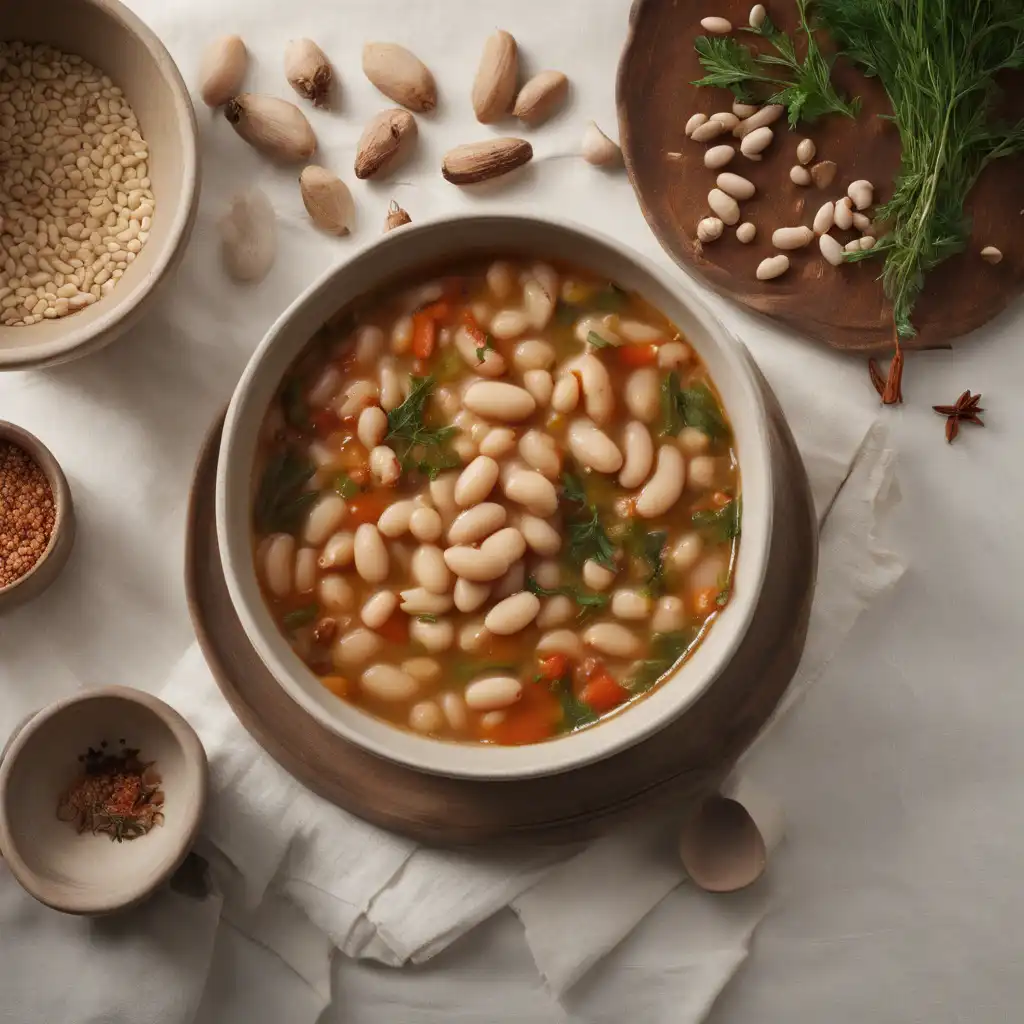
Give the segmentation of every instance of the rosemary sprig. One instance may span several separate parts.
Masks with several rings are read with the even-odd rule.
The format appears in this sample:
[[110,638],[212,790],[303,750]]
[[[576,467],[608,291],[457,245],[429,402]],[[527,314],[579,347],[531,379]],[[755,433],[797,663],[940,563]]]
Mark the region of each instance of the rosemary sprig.
[[806,39],[806,53],[802,60],[798,57],[795,41],[766,17],[760,28],[746,30],[761,36],[771,44],[776,53],[757,52],[729,37],[697,37],[694,46],[706,75],[692,84],[699,86],[729,88],[740,101],[784,105],[792,128],[801,120],[812,122],[825,114],[836,113],[855,118],[860,108],[859,99],[849,100],[837,91],[830,80],[834,58],[823,55],[815,39],[808,12],[809,0],[796,0],[801,29]]
[[1010,126],[993,117],[999,88],[994,77],[1003,70],[1024,68],[1024,0],[818,0],[821,18],[843,51],[869,75],[878,77],[888,93],[902,145],[902,160],[891,200],[879,208],[875,217],[889,228],[873,249],[849,255],[850,261],[884,256],[882,279],[899,337],[915,334],[911,316],[928,273],[967,245],[969,230],[963,203],[985,167],[994,160],[1024,150],[1024,119]]

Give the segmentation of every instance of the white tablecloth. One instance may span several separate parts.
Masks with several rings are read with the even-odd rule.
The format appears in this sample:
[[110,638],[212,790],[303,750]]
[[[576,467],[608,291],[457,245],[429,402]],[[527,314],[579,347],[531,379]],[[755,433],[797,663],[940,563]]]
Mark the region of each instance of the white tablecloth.
[[[1014,394],[1024,383],[1021,304],[956,351],[908,358],[904,407],[886,413],[901,460],[904,499],[893,538],[913,567],[898,589],[862,621],[819,685],[756,758],[759,777],[786,799],[790,840],[775,859],[769,885],[775,910],[758,932],[753,955],[711,1015],[715,1022],[827,1021],[834,1024],[1016,1020],[1024,993],[1019,926],[1024,910],[1019,874],[1024,855],[1024,689],[1019,680],[1024,648],[1020,603],[1024,548],[1016,515],[1024,500],[1019,444],[1024,418]],[[74,646],[56,628],[46,649],[17,643],[18,616],[0,622],[1,724],[86,682],[158,687],[191,637],[181,594],[181,537],[165,524],[181,522],[192,453],[260,335],[226,321],[216,335],[192,333],[187,303],[158,311],[130,338],[81,364],[43,373],[0,376],[0,414],[41,434],[69,470],[84,526],[66,577],[30,613],[78,623]],[[629,0],[422,2],[370,0],[283,6],[276,0],[129,0],[158,31],[191,80],[205,39],[247,25],[266,36],[312,36],[332,54],[342,77],[344,101],[324,161],[347,169],[363,118],[383,104],[358,72],[360,45],[371,37],[408,42],[436,71],[443,95],[439,116],[424,128],[420,156],[398,182],[356,189],[362,232],[375,234],[390,194],[420,218],[451,208],[477,209],[481,196],[454,192],[434,170],[445,146],[487,134],[473,122],[467,99],[479,43],[498,25],[516,34],[529,67],[560,66],[576,83],[571,122],[591,117],[614,130],[614,69],[625,28]],[[407,994],[421,1005],[416,1021],[549,1021],[551,1011],[515,921],[504,913],[422,969],[400,974],[342,961],[335,969],[340,997],[326,1018],[339,1023],[409,1024]],[[535,134],[536,170],[509,188],[487,194],[488,208],[545,210],[601,226],[653,256],[661,256],[626,187],[593,187],[593,169],[565,156],[575,135],[562,120]],[[589,1020],[671,1020],[656,1003],[660,976],[687,968],[674,936],[671,897],[575,993]],[[758,355],[789,359],[794,376],[825,365],[837,390],[861,392],[866,408],[876,401],[861,362],[820,353],[709,295],[708,302]],[[283,214],[285,234],[311,238],[304,255],[274,269],[272,285],[251,292],[252,321],[265,326],[327,261],[343,257],[346,245],[312,237],[296,196]],[[205,111],[200,114],[206,152],[204,217],[214,216],[225,195],[268,169]],[[951,401],[967,386],[986,394],[987,430],[968,428],[950,449],[930,405]],[[186,291],[212,303],[224,287],[213,248],[194,248],[179,274]],[[219,984],[256,983],[252,965],[228,941],[217,950]],[[284,93],[280,48],[258,50],[255,86]],[[112,488],[89,461],[96,445],[124,462],[123,478]],[[150,526],[133,513],[144,501],[162,503],[166,514]],[[263,973],[269,994],[261,1024],[287,1020]]]

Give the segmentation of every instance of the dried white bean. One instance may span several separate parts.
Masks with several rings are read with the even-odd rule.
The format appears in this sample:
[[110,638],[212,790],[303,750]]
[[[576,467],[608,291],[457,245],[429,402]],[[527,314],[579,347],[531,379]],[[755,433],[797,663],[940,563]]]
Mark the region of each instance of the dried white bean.
[[560,533],[545,519],[529,515],[521,515],[519,522],[519,528],[529,548],[537,554],[547,557],[554,555],[561,549],[562,541]]
[[391,616],[398,606],[398,597],[393,591],[381,590],[376,592],[367,599],[363,606],[360,617],[364,625],[368,628],[375,630],[379,629]]
[[834,237],[829,234],[822,234],[819,238],[819,248],[822,255],[828,263],[834,266],[840,266],[844,263],[843,246]]
[[295,559],[295,538],[288,534],[274,534],[265,545],[264,564],[264,572],[266,583],[272,594],[278,597],[286,597],[291,593],[293,580],[293,571]]
[[654,461],[654,445],[650,434],[646,425],[638,421],[630,421],[623,430],[623,447],[625,454],[623,466],[618,478],[620,486],[629,489],[640,487],[651,471]]
[[478,549],[489,556],[493,555],[504,560],[506,566],[510,566],[523,557],[526,549],[526,542],[520,530],[515,527],[508,526],[499,530],[487,538]]
[[719,188],[713,188],[708,195],[708,203],[713,212],[727,225],[734,225],[739,221],[740,211],[737,201]]
[[451,573],[444,560],[443,553],[439,547],[431,544],[421,544],[413,554],[410,567],[412,577],[419,585],[432,593],[440,595],[446,594],[452,584]]
[[699,241],[706,244],[716,240],[721,237],[724,230],[724,225],[722,220],[717,217],[707,217],[702,219],[698,223],[696,232]]
[[492,582],[505,573],[508,567],[508,563],[492,552],[487,555],[477,548],[461,545],[448,547],[444,553],[445,562],[449,569],[458,576],[473,582],[488,583]]
[[399,355],[408,352],[411,346],[414,329],[413,321],[411,316],[406,315],[398,318],[392,326],[390,336],[390,347],[393,354]]
[[500,601],[523,590],[525,586],[526,576],[525,566],[522,561],[518,561],[511,565],[504,575],[497,580],[493,586],[491,598],[495,601]]
[[556,355],[553,345],[545,341],[536,339],[521,341],[516,347],[513,354],[513,364],[517,370],[523,373],[529,370],[542,369],[548,369],[555,363]]
[[499,503],[486,502],[461,512],[449,527],[447,538],[450,545],[463,545],[472,544],[488,536],[503,526],[507,517],[506,508]]
[[536,401],[525,389],[508,383],[493,381],[474,382],[466,391],[463,400],[465,407],[480,416],[500,422],[517,422],[527,418],[536,410]]
[[811,185],[812,179],[810,172],[807,168],[798,164],[791,167],[789,174],[790,180],[795,184],[801,187],[807,187]]
[[455,638],[454,624],[450,620],[426,621],[420,618],[414,618],[410,624],[410,639],[419,644],[431,653],[440,653],[451,648]]
[[579,382],[575,374],[567,373],[559,377],[554,386],[551,401],[551,406],[554,411],[563,414],[571,412],[577,407],[580,397],[580,391]]
[[756,4],[751,9],[749,17],[749,23],[752,28],[760,30],[766,19],[767,15],[766,7],[762,4]]
[[364,664],[378,653],[383,646],[383,640],[379,635],[367,629],[360,627],[348,632],[339,637],[332,647],[332,660],[337,667],[354,667]]
[[361,443],[368,449],[373,449],[381,444],[388,430],[387,414],[378,406],[368,406],[359,415],[357,430],[357,435]]
[[609,372],[602,360],[588,352],[577,361],[575,369],[579,373],[581,389],[587,414],[597,425],[603,425],[610,420],[614,411],[614,396]]
[[845,252],[849,253],[861,251],[861,239],[853,239],[845,244],[843,248]]
[[754,114],[739,123],[733,132],[739,137],[745,137],[754,131],[772,124],[780,118],[785,110],[785,106],[778,104],[769,104],[762,107]]
[[767,258],[759,263],[756,273],[757,279],[764,281],[773,279],[778,277],[785,273],[789,268],[790,262],[788,256],[780,254],[774,257]]
[[477,505],[485,499],[497,482],[499,474],[499,466],[495,460],[487,456],[478,456],[461,473],[456,484],[454,495],[456,504],[463,508]]
[[714,486],[717,468],[717,463],[714,457],[706,455],[694,457],[690,462],[688,468],[688,476],[691,489],[698,491],[707,490]]
[[853,218],[852,201],[845,197],[836,203],[834,213],[834,217],[835,225],[842,230],[850,230],[853,226]]
[[460,695],[451,690],[442,694],[439,699],[442,710],[449,726],[454,732],[464,732],[468,727],[468,716],[464,700]]
[[682,428],[676,438],[677,445],[684,454],[689,457],[705,452],[710,444],[710,437],[699,429],[691,426],[687,426]]
[[748,221],[739,225],[736,229],[736,237],[739,242],[743,244],[750,244],[754,240],[757,230],[756,225]]
[[344,519],[347,509],[344,499],[335,494],[327,494],[317,500],[309,511],[302,537],[306,543],[315,546],[323,545],[334,532]]
[[757,105],[744,103],[736,99],[732,105],[732,113],[736,116],[738,120],[743,120],[753,115],[759,109]]
[[623,456],[615,442],[592,422],[586,419],[576,419],[569,426],[566,438],[569,450],[575,458],[585,466],[602,473],[616,473],[623,465]]
[[536,595],[526,590],[503,599],[489,611],[484,620],[485,626],[491,633],[501,636],[509,636],[521,631],[535,619],[540,609],[540,602]]
[[427,657],[416,657],[405,660],[401,665],[401,669],[420,683],[431,683],[436,681],[440,678],[442,670],[441,665],[434,659]]
[[585,585],[593,590],[604,591],[612,586],[617,575],[615,571],[589,558],[584,564],[582,570],[582,578]]
[[401,465],[397,456],[393,449],[385,445],[379,445],[370,451],[369,462],[370,470],[375,479],[385,486],[391,486],[398,482],[401,476]]
[[544,633],[538,641],[536,647],[536,654],[562,654],[574,660],[581,660],[584,656],[584,645],[578,634],[570,630],[561,629]]
[[445,716],[439,706],[435,702],[427,700],[417,703],[410,709],[409,718],[409,726],[415,731],[425,735],[437,734],[443,727],[445,723]]
[[729,131],[733,130],[738,125],[740,118],[729,110],[712,114],[710,120],[720,122]]
[[686,572],[695,565],[701,554],[703,547],[703,542],[699,533],[691,532],[682,535],[669,550],[668,559],[673,568],[680,572]]
[[504,493],[509,500],[526,507],[532,514],[545,518],[554,514],[558,506],[557,492],[552,482],[538,472],[521,467],[513,467],[503,479]]
[[460,611],[466,613],[474,611],[483,605],[491,595],[492,585],[487,583],[478,583],[462,578],[456,580],[454,591],[454,605]]
[[653,633],[671,633],[683,629],[686,625],[686,616],[684,603],[680,598],[672,596],[659,598],[651,620],[651,628]]
[[792,250],[804,247],[810,243],[814,237],[812,229],[805,226],[779,228],[774,231],[772,237],[772,243],[777,248],[785,250]]
[[591,344],[590,335],[595,334],[603,341],[612,346],[617,346],[621,340],[615,330],[609,325],[607,314],[589,314],[578,319],[574,327],[574,335],[581,344]]
[[871,250],[876,243],[876,239],[870,235],[864,235],[859,241],[859,247],[861,251]]
[[858,211],[853,213],[853,227],[865,234],[870,234],[873,226],[870,217]]
[[377,527],[383,536],[393,539],[400,537],[409,530],[412,515],[417,507],[413,500],[400,500],[389,505],[379,516]]
[[550,479],[555,481],[560,477],[562,461],[555,442],[551,436],[537,429],[531,429],[525,433],[519,442],[518,447],[519,454],[530,467],[537,470]]
[[492,319],[490,325],[490,331],[498,340],[509,340],[522,334],[530,326],[525,313],[521,310],[507,309],[498,312]]
[[455,470],[439,475],[429,483],[429,491],[432,502],[445,521],[452,519],[458,513],[458,507],[455,502],[454,497],[455,486],[459,475]]
[[727,131],[726,127],[720,121],[712,120],[706,120],[690,133],[690,138],[697,142],[706,142],[711,141]]
[[352,563],[354,552],[354,533],[347,531],[343,531],[335,534],[328,539],[318,560],[318,564],[321,569],[342,568]]
[[735,155],[735,149],[730,145],[720,145],[709,148],[704,155],[704,164],[706,168],[716,170],[725,166],[732,160]]
[[720,17],[704,17],[700,23],[702,28],[706,31],[715,34],[729,34],[732,30],[732,25],[726,18]]
[[866,209],[872,205],[874,188],[873,184],[869,181],[862,179],[858,179],[850,184],[847,191],[847,195],[853,202],[857,209],[861,211]]
[[641,640],[631,629],[614,622],[600,622],[591,626],[584,632],[583,640],[586,645],[608,656],[620,658],[635,658],[639,656],[643,646]]
[[404,701],[414,696],[420,690],[418,681],[394,665],[376,664],[368,668],[363,672],[360,680],[361,688],[370,695],[378,699],[391,702]]
[[644,367],[633,372],[626,380],[624,395],[625,403],[631,415],[636,419],[646,423],[654,422],[660,412],[660,381],[657,373],[652,367]]
[[554,312],[556,292],[549,294],[540,282],[534,279],[528,279],[523,286],[523,298],[524,314],[529,325],[538,331],[546,327]]
[[651,598],[636,590],[623,588],[615,591],[612,596],[610,606],[612,614],[618,618],[632,621],[646,619],[651,613]]
[[816,145],[812,139],[808,138],[804,138],[799,142],[796,152],[799,164],[804,165],[811,163],[817,152]]
[[990,264],[995,265],[1001,262],[1003,258],[1001,250],[994,246],[985,246],[980,253],[981,258]]
[[493,676],[475,680],[467,685],[464,695],[465,702],[469,708],[478,711],[500,710],[512,706],[522,697],[522,686],[518,680],[510,676]]
[[459,649],[465,652],[475,652],[480,650],[491,640],[492,635],[485,626],[482,619],[475,619],[467,622],[459,629],[456,642]]
[[[741,153],[748,157],[759,156],[772,143],[774,136],[773,130],[765,125],[749,132],[743,137],[740,146]],[[741,126],[749,124],[753,117],[741,123]]]
[[566,624],[576,617],[577,607],[574,601],[566,595],[558,595],[553,597],[546,599],[536,620],[538,627],[546,629]]
[[638,495],[636,502],[636,512],[640,517],[650,519],[664,515],[678,500],[682,493],[685,484],[687,473],[686,463],[680,451],[673,445],[663,445],[658,451],[655,471]]
[[374,583],[382,582],[387,577],[389,570],[389,558],[387,549],[376,526],[365,522],[356,529],[354,543],[354,558],[356,570],[360,577],[367,582]]
[[816,213],[812,225],[814,233],[821,235],[827,234],[831,229],[835,221],[835,203],[830,201],[823,204]]
[[562,571],[559,562],[549,559],[538,563],[534,568],[532,575],[539,586],[548,589],[556,589],[561,583]]
[[720,190],[737,200],[749,200],[755,195],[756,189],[753,183],[746,178],[732,172],[723,172],[717,176],[716,183]]
[[404,399],[402,391],[402,379],[390,360],[382,360],[379,365],[380,385],[380,405],[386,411],[390,411],[398,407]]
[[511,295],[515,282],[513,267],[506,261],[496,261],[489,266],[486,275],[487,285],[494,298],[500,302],[505,300]]
[[326,609],[332,611],[347,611],[353,608],[355,601],[355,591],[349,582],[343,576],[336,574],[331,574],[321,578],[318,587],[319,603]]
[[547,370],[537,369],[526,371],[523,377],[524,386],[541,408],[547,407],[552,397],[554,384],[551,374]]
[[663,338],[665,333],[663,329],[657,326],[633,319],[620,319],[618,325],[618,333],[629,342],[635,344],[652,344]]
[[507,369],[506,362],[503,355],[495,349],[479,343],[476,337],[464,327],[458,327],[454,335],[454,345],[465,363],[475,372],[481,376],[491,378],[503,376]]
[[707,115],[702,113],[694,113],[688,120],[684,128],[684,133],[687,137],[691,137],[696,129],[707,123],[708,119]]
[[414,510],[410,518],[410,531],[415,538],[422,542],[430,543],[439,539],[443,532],[443,523],[440,515],[435,509],[428,507],[419,507]]
[[511,428],[503,427],[497,427],[491,429],[480,443],[479,450],[481,455],[485,455],[496,459],[506,455],[516,447],[516,438],[515,433]]
[[311,593],[316,586],[317,574],[317,554],[314,548],[305,547],[299,549],[296,555],[295,570],[295,588],[298,593],[303,594]]

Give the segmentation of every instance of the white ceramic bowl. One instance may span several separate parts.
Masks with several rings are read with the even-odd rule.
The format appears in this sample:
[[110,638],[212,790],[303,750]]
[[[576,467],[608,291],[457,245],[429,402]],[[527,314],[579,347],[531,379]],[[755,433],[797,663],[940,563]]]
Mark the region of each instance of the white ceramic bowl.
[[[475,216],[452,218],[408,226],[383,236],[312,285],[275,323],[247,365],[228,410],[218,465],[216,523],[228,588],[244,629],[265,664],[289,695],[309,713],[340,736],[386,758],[432,773],[473,778],[519,778],[565,771],[602,758],[634,744],[680,716],[714,681],[746,632],[762,588],[772,525],[772,472],[763,399],[745,350],[697,300],[692,283],[680,275],[671,278],[613,239],[571,224],[517,216]],[[732,599],[697,650],[674,675],[646,697],[599,725],[543,743],[516,747],[462,744],[433,740],[394,727],[331,695],[309,672],[279,632],[261,596],[251,554],[251,509],[252,477],[259,425],[286,370],[326,319],[350,301],[393,280],[431,269],[473,253],[512,252],[578,264],[641,294],[684,332],[708,367],[733,424],[743,487],[742,536]]]
[[106,345],[141,318],[162,283],[170,278],[181,260],[196,217],[199,197],[197,126],[189,93],[173,60],[157,36],[134,13],[116,0],[0,0],[0,39],[49,44],[69,54],[78,54],[106,74],[122,89],[138,119],[150,151],[149,174],[157,204],[149,240],[112,293],[76,314],[23,327],[0,327],[0,370],[24,369],[58,364],[87,355]]

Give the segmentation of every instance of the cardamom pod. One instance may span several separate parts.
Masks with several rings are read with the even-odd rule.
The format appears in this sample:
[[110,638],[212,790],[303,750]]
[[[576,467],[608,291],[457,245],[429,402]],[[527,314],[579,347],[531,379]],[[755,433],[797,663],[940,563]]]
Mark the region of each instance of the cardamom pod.
[[309,216],[317,226],[328,233],[343,236],[349,234],[354,218],[354,202],[350,190],[337,176],[321,166],[308,165],[301,174],[299,180],[302,199]]
[[262,94],[242,93],[230,100],[225,108],[225,117],[243,139],[266,156],[285,162],[296,162],[308,159],[316,149],[317,141],[312,128],[302,111],[290,102]]
[[317,107],[324,106],[329,98],[334,76],[332,65],[320,47],[310,39],[303,38],[290,41],[285,49],[285,72],[288,81],[299,95],[313,103]]

